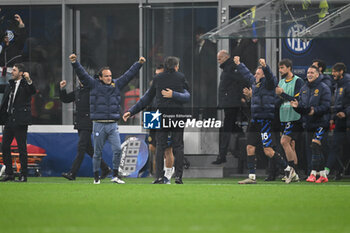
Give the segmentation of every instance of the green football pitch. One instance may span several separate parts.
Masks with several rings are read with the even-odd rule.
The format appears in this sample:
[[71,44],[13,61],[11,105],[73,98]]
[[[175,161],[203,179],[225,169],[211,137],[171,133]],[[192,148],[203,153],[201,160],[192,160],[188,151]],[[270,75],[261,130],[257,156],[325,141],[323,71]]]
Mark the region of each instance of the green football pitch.
[[56,232],[60,233],[73,232],[83,233],[156,232],[306,232],[324,232],[331,233],[350,232],[350,180],[346,179],[339,182],[330,182],[326,184],[311,184],[304,182],[294,183],[287,185],[281,182],[275,182],[269,183],[259,180],[257,185],[237,185],[238,179],[184,179],[184,185],[151,185],[151,178],[125,179],[128,184],[120,185],[111,183],[107,178],[99,185],[92,184],[93,178],[79,178],[75,181],[68,181],[63,178],[33,178],[29,177],[29,183],[18,183],[12,182],[0,183],[0,232],[7,233],[14,232],[47,233]]

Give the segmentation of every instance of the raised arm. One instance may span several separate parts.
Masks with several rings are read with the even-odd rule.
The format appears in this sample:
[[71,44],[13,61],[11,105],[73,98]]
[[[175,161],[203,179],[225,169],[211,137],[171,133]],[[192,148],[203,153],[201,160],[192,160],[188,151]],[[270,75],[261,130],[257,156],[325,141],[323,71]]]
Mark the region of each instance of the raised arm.
[[30,95],[34,95],[36,93],[36,89],[32,81],[28,72],[24,72],[23,75],[26,80],[28,85],[26,87],[26,92]]
[[79,79],[83,84],[84,86],[88,87],[92,87],[95,80],[94,78],[90,76],[77,60],[77,56],[75,54],[71,54],[69,57],[69,58],[74,69]]
[[139,71],[142,66],[145,62],[147,60],[143,57],[140,57],[138,62],[134,63],[125,73],[116,80],[116,84],[119,88],[120,89],[124,88],[132,79]]
[[66,81],[64,80],[60,82],[60,86],[59,95],[60,100],[64,103],[69,103],[75,101],[75,95],[74,91],[69,93],[67,93],[65,86],[66,88]]
[[265,59],[261,59],[263,58],[259,59],[259,62],[261,66],[264,73],[264,75],[266,79],[266,85],[267,89],[271,90],[275,88],[277,85],[277,79],[275,75],[272,72],[269,66],[266,64]]
[[245,64],[240,62],[240,58],[239,56],[235,56],[234,58],[234,62],[237,66],[237,69],[240,74],[246,79],[248,80],[250,85],[251,85],[255,82],[255,78],[254,76],[245,65]]

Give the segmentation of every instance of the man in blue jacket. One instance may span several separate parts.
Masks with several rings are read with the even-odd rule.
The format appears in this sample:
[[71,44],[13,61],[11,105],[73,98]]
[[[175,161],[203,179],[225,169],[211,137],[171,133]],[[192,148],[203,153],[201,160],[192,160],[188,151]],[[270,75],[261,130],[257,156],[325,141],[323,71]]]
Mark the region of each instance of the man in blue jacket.
[[336,83],[336,86],[334,102],[334,107],[332,112],[331,123],[335,123],[334,135],[332,141],[330,154],[327,162],[326,167],[328,173],[331,169],[339,170],[336,172],[336,179],[340,179],[342,171],[339,167],[337,169],[335,166],[336,160],[340,161],[341,156],[341,148],[345,145],[350,141],[350,75],[346,73],[346,67],[344,63],[336,63],[332,68],[332,74]]
[[276,77],[272,76],[270,69],[266,64],[264,59],[259,60],[260,65],[257,69],[255,75],[251,74],[248,68],[242,63],[240,63],[240,57],[236,56],[234,58],[234,62],[237,66],[237,70],[243,77],[247,79],[252,87],[251,112],[251,117],[252,119],[249,125],[247,140],[247,164],[249,172],[248,178],[238,182],[241,184],[256,184],[256,173],[255,175],[257,161],[255,153],[256,146],[261,143],[262,143],[264,149],[264,153],[269,157],[276,161],[276,164],[280,165],[285,170],[288,166],[286,162],[279,153],[274,150],[275,145],[271,136],[271,122],[274,118],[275,106],[275,90],[277,83]]
[[123,184],[125,183],[118,174],[118,172],[121,156],[121,145],[117,122],[120,118],[120,103],[121,99],[120,94],[121,90],[127,85],[138,72],[142,66],[142,64],[146,61],[144,57],[140,57],[138,62],[134,63],[130,68],[130,69],[117,79],[112,79],[112,73],[109,67],[105,67],[101,68],[98,74],[100,79],[95,79],[89,75],[77,60],[77,56],[73,54],[69,56],[72,63],[72,65],[78,77],[83,84],[85,86],[90,89],[90,117],[93,121],[94,149],[93,164],[94,180],[94,184],[100,184],[100,176],[99,176],[103,146],[108,138],[111,145],[113,153],[113,177],[111,181],[116,183]]
[[[329,88],[320,77],[320,73],[318,67],[314,66],[308,67],[307,76],[308,81],[300,90],[300,95],[299,100],[293,100],[290,102],[295,111],[301,114],[305,129],[307,130],[307,145],[311,145],[312,156],[311,159],[311,172],[306,181],[311,182],[322,183],[329,182],[324,168],[324,158],[322,150],[322,146],[324,145],[324,136],[327,132],[329,124],[329,115],[331,99],[331,93]],[[320,171],[320,178],[316,180],[317,171]]]

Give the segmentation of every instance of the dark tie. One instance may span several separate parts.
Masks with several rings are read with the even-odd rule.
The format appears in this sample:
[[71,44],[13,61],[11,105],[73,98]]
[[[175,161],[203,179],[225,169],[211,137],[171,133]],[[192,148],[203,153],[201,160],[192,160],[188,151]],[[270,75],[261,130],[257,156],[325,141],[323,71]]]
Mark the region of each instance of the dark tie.
[[14,91],[15,90],[11,91],[10,96],[10,100],[8,108],[8,113],[11,114],[13,113],[13,109],[14,95]]

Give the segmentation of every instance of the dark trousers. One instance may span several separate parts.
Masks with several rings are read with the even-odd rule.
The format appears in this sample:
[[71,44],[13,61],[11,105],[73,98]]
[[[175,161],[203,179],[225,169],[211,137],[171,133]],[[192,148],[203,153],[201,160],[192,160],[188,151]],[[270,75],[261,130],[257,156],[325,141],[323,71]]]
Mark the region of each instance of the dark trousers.
[[349,131],[346,130],[346,119],[337,119],[335,122],[335,127],[333,136],[331,141],[330,148],[329,156],[326,165],[326,167],[330,168],[331,170],[334,169],[339,171],[342,172],[342,164],[343,155],[345,154],[343,150],[344,146],[348,148],[349,148],[350,136]]
[[236,108],[225,108],[224,111],[224,126],[220,129],[219,142],[219,153],[220,157],[225,157],[227,153],[230,141],[231,135],[235,127],[235,123],[237,119],[239,109],[238,107]]
[[161,130],[157,130],[156,135],[157,140],[156,149],[156,178],[162,178],[163,176],[164,158],[164,152],[165,150],[168,146],[168,135],[170,132],[171,136],[171,145],[173,149],[173,153],[175,158],[175,177],[177,177],[182,178],[183,170],[184,150],[183,133],[183,129],[174,129],[170,131],[169,129],[159,129]]
[[4,164],[6,167],[6,174],[9,175],[13,175],[12,163],[11,150],[11,144],[14,138],[16,138],[17,144],[18,146],[19,158],[21,166],[21,175],[26,176],[27,176],[28,171],[27,170],[28,164],[27,166],[28,161],[27,152],[27,133],[28,127],[27,125],[19,126],[13,126],[5,125],[3,133],[3,140],[2,147]]
[[[71,170],[72,175],[75,177],[79,170],[82,162],[86,152],[92,159],[94,152],[94,151],[91,140],[91,136],[92,130],[80,129],[82,130],[78,130],[79,139],[78,146],[78,152],[73,162]],[[108,165],[102,160],[101,161],[101,170],[105,171],[108,169]]]
[[307,174],[308,174],[313,170],[323,170],[325,165],[325,155],[324,153],[326,146],[325,146],[327,142],[328,138],[328,130],[326,130],[323,137],[321,141],[321,145],[322,151],[321,161],[317,162],[319,163],[319,167],[317,168],[314,167],[313,160],[312,161],[313,151],[311,145],[312,145],[312,141],[315,137],[315,131],[307,131],[306,129],[305,134],[305,139],[306,145],[305,150],[307,158]]

